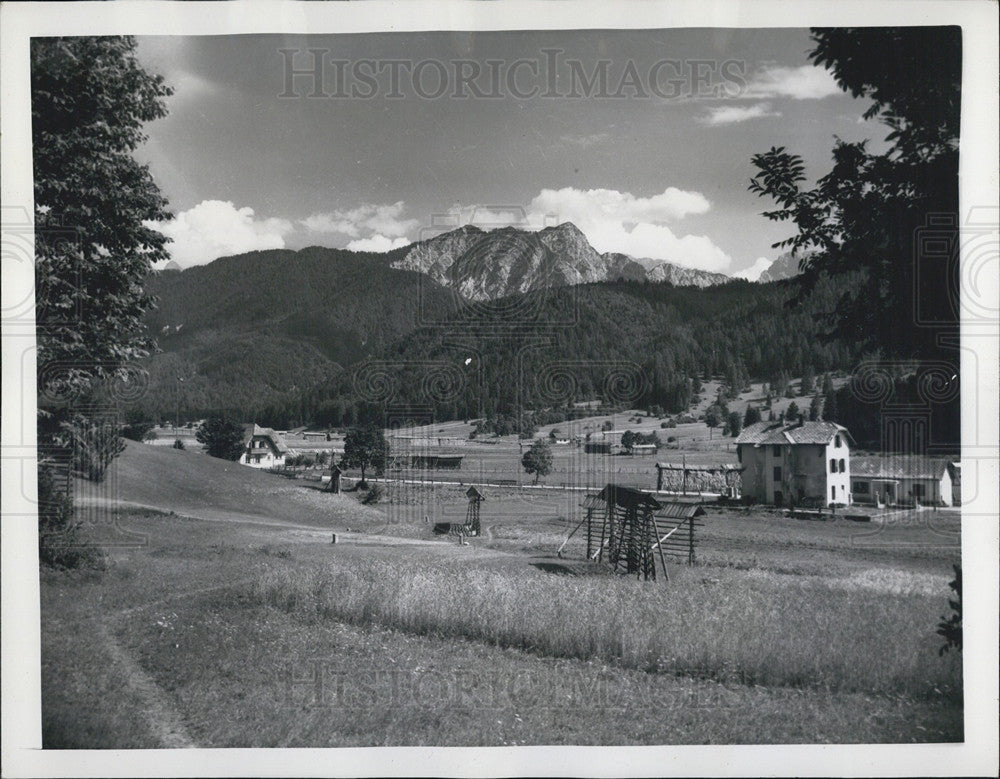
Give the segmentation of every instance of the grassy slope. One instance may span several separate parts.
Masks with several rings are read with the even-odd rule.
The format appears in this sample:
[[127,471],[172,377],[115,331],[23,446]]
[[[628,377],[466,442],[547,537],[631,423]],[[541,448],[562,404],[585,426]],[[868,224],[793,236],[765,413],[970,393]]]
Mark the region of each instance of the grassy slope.
[[77,494],[85,498],[96,491],[105,493],[105,498],[206,519],[255,518],[321,527],[340,527],[346,524],[358,528],[385,523],[381,512],[359,505],[352,495],[334,495],[303,487],[301,483],[235,463],[213,458],[201,453],[129,442],[125,451],[113,464],[106,489],[79,481]]

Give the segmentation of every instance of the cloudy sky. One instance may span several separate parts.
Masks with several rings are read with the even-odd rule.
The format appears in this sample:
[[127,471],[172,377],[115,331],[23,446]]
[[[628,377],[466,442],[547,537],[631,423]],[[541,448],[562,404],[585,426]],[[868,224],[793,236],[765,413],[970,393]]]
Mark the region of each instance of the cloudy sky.
[[138,151],[169,199],[175,218],[160,228],[173,238],[172,256],[183,268],[253,249],[317,245],[383,251],[470,221],[486,228],[512,223],[532,228],[573,221],[597,249],[754,278],[778,253],[770,244],[789,235],[789,226],[769,222],[759,213],[770,205],[747,191],[752,154],[783,145],[802,154],[816,176],[827,171],[834,138],[882,140],[885,128],[859,119],[867,104],[841,93],[827,72],[809,65],[807,30],[650,30],[626,31],[439,33],[303,36],[141,37],[138,56],[174,87],[168,117],[148,125],[149,141]]

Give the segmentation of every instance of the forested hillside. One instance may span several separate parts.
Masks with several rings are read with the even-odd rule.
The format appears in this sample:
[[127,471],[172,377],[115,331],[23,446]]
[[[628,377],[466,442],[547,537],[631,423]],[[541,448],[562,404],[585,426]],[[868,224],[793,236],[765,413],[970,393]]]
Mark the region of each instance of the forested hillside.
[[455,308],[455,295],[418,273],[388,267],[396,253],[370,254],[314,247],[299,251],[273,250],[226,258],[184,271],[163,271],[149,278],[146,289],[157,298],[157,308],[146,316],[147,325],[161,350],[145,364],[150,373],[149,391],[132,412],[150,417],[173,416],[178,405],[186,416],[220,408],[231,409],[248,418],[260,414],[266,405],[296,403],[302,391],[328,382],[346,366],[385,349],[418,324],[421,307],[443,316]]
[[728,383],[743,385],[753,378],[773,381],[785,375],[850,369],[857,355],[850,345],[823,340],[816,315],[833,309],[840,292],[831,285],[821,285],[805,304],[790,310],[785,304],[798,293],[795,282],[760,285],[737,281],[704,289],[639,282],[608,282],[530,293],[490,305],[478,304],[454,316],[448,326],[420,328],[383,353],[377,361],[359,365],[309,402],[315,404],[314,422],[338,426],[379,411],[379,407],[431,407],[436,419],[492,417],[592,400],[679,412],[688,408],[700,377],[722,375]]

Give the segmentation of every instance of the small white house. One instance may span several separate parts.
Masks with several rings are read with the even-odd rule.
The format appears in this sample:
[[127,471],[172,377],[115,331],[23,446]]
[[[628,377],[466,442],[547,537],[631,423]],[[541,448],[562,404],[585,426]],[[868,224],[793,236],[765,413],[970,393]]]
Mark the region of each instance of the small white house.
[[848,430],[834,422],[801,420],[796,422],[775,421],[754,423],[745,428],[737,439],[737,452],[742,468],[742,494],[759,502],[776,505],[848,505],[852,502],[850,447],[854,442]]
[[239,460],[241,464],[257,468],[271,468],[284,465],[288,448],[281,436],[271,428],[264,428],[252,423],[244,428],[244,451]]

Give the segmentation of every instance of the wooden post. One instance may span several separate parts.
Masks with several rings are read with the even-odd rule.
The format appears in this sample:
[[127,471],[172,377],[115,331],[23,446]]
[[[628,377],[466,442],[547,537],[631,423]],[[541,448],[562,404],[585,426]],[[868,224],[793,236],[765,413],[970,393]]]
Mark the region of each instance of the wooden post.
[[687,476],[686,461],[686,456],[682,454],[682,494],[686,495]]
[[588,507],[587,512],[587,547],[586,556],[589,561],[591,552],[592,526],[592,519],[593,509]]
[[694,526],[694,517],[692,516],[689,520],[689,555],[688,564],[691,565],[694,563],[695,555],[695,546],[694,535],[695,531]]

